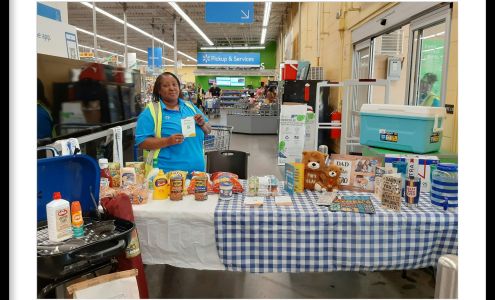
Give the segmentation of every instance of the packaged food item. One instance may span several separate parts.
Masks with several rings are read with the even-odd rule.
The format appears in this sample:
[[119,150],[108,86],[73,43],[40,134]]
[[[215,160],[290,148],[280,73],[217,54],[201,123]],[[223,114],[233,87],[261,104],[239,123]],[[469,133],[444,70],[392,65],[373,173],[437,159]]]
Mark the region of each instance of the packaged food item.
[[213,188],[212,183],[211,183],[209,174],[205,172],[195,171],[191,172],[192,178],[187,188],[187,193],[190,194],[194,194],[195,190],[195,185],[196,179],[195,181],[194,177],[199,176],[206,176],[207,180],[206,187],[207,185],[207,192],[209,193],[213,193]]
[[140,205],[138,204],[143,204],[147,203],[148,195],[148,190],[147,188],[140,185],[129,185],[119,189],[119,192],[127,194],[129,196],[131,204]]
[[220,185],[220,189],[219,198],[222,200],[227,200],[232,198],[233,192],[232,190],[233,186],[231,182],[222,182]]
[[184,182],[182,176],[179,174],[175,174],[177,175],[174,175],[169,178],[170,188],[170,200],[174,201],[178,201],[183,199],[183,188]]
[[113,186],[109,169],[108,163],[108,159],[104,158],[100,158],[98,161],[100,169],[100,189],[104,187],[113,187]]
[[153,188],[154,186],[153,195],[153,199],[156,200],[163,200],[168,198],[170,193],[170,188],[169,181],[167,177],[161,169],[155,177],[153,181]]
[[246,196],[244,199],[244,205],[245,205],[249,207],[260,207],[263,205],[264,201],[264,197],[258,196],[252,197]]
[[252,176],[248,178],[247,187],[248,187],[247,196],[257,196],[258,192],[259,181],[257,176]]
[[182,193],[185,194],[186,194],[187,190],[186,189],[186,179],[188,172],[184,171],[176,170],[172,171],[170,171],[166,173],[166,175],[170,182],[170,179],[174,176],[179,175],[182,179],[182,186],[183,190]]
[[121,169],[121,186],[124,187],[130,185],[135,185],[136,183],[136,176],[135,169],[132,167],[125,167]]
[[145,163],[143,162],[126,162],[125,165],[125,167],[132,167],[135,169],[136,179],[136,184],[143,184],[145,181]]
[[118,162],[110,162],[109,161],[108,166],[110,172],[111,180],[111,186],[115,188],[116,187],[120,187],[121,183],[121,172],[120,163]]
[[207,200],[208,195],[207,192],[207,183],[208,179],[206,175],[198,175],[192,178],[195,182],[194,193],[196,202],[197,201],[202,201]]
[[[148,172],[146,179],[149,191],[150,190],[154,190],[154,179],[158,174],[160,170],[161,169],[155,168],[154,168]],[[167,178],[168,180],[168,177]]]
[[238,179],[238,175],[228,172],[216,172],[211,175],[211,179],[213,186],[213,192],[215,193],[219,193],[220,191],[220,184],[223,182],[231,182],[233,185],[233,193],[242,193],[244,189]]

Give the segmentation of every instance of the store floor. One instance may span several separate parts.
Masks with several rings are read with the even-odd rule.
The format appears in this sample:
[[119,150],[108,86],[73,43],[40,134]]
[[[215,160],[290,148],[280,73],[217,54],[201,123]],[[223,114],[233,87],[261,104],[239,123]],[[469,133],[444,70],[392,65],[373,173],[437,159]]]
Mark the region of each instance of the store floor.
[[[302,273],[264,273],[260,274],[236,272],[199,270],[177,268],[169,265],[146,265],[145,269],[151,298],[281,298],[285,299],[296,298],[434,298],[434,279],[429,269],[408,270],[405,277],[401,271]],[[230,149],[250,152],[248,168],[248,176],[273,174],[282,179],[282,167],[277,167],[277,135],[258,135],[232,134]],[[220,117],[210,119],[211,124],[226,125],[226,111],[222,110]]]

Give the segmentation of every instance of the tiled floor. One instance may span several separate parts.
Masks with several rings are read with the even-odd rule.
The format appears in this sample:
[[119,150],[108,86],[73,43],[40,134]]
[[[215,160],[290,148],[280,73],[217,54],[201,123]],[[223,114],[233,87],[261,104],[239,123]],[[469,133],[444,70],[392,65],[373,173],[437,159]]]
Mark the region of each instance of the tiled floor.
[[[294,298],[433,298],[434,292],[434,278],[430,270],[425,269],[408,271],[406,276],[400,271],[362,272],[295,273],[274,273],[262,274],[183,269],[165,265],[146,265],[145,269],[151,298],[281,298],[285,299]],[[229,149],[246,151],[250,153],[248,168],[248,175],[265,175],[272,174],[282,179],[283,168],[277,166],[277,135],[255,135],[233,134]],[[226,125],[226,112],[222,111],[221,116],[210,120],[212,124]]]

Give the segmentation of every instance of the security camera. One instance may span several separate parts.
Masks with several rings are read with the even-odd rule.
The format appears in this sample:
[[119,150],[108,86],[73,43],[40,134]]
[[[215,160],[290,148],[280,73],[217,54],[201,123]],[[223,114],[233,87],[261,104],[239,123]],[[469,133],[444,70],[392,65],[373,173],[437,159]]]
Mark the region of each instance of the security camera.
[[381,25],[384,26],[386,25],[387,19],[381,19],[380,22]]

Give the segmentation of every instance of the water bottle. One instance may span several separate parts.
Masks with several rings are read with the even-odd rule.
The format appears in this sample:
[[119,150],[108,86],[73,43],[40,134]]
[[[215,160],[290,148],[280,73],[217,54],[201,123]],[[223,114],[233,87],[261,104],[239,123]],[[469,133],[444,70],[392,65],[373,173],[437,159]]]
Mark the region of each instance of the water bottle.
[[430,195],[430,199],[432,204],[442,207],[445,210],[456,212],[458,205],[458,168],[457,164],[447,163],[439,163],[435,169],[432,174],[432,183]]

